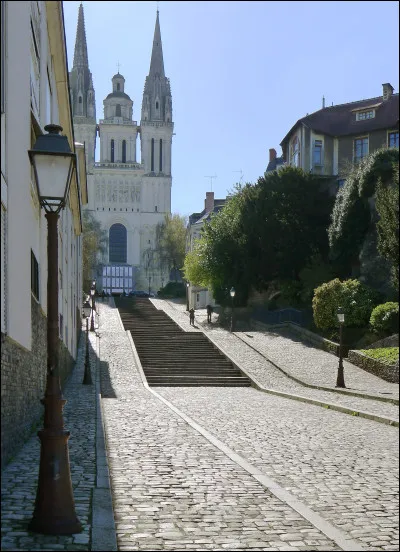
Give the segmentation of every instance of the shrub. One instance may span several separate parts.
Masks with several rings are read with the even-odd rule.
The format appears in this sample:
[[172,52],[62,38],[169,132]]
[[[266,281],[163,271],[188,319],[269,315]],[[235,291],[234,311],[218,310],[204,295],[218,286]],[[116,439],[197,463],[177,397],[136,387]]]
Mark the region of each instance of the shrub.
[[374,306],[378,304],[380,295],[374,290],[366,286],[354,278],[342,282],[337,278],[321,285],[315,289],[312,303],[314,320],[316,326],[324,329],[337,327],[338,323],[337,318],[337,310],[340,305],[344,309],[345,317],[345,326],[354,327],[360,327],[367,326]]
[[182,282],[168,282],[164,288],[160,289],[158,293],[159,298],[160,297],[185,297],[186,295],[186,287],[184,283]]
[[376,306],[371,313],[370,324],[373,331],[383,336],[390,335],[398,331],[399,315],[399,304],[395,302],[386,302],[386,303]]

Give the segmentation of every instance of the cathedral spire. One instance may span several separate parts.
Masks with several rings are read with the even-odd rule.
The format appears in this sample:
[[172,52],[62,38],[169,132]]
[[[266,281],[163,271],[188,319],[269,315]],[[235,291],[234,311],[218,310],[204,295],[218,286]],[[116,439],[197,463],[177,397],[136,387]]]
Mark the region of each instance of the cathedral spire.
[[164,69],[163,56],[161,37],[160,27],[159,20],[159,11],[157,10],[156,22],[155,27],[151,60],[150,67],[149,76],[153,76],[157,75],[161,77],[165,77]]
[[77,28],[74,57],[73,67],[83,66],[88,68],[88,62],[87,45],[86,38],[84,17],[83,6],[82,1],[79,7],[79,9]]

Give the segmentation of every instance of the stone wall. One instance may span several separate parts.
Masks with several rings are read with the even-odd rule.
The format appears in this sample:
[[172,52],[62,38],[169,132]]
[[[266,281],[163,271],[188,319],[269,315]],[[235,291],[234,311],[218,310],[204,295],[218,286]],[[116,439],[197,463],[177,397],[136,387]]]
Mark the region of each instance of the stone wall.
[[[32,350],[29,351],[2,333],[1,344],[1,463],[2,469],[19,450],[30,435],[42,427],[42,422],[44,409],[40,401],[44,395],[46,381],[47,361],[47,319],[36,300],[32,296],[31,301],[32,333]],[[60,344],[60,377],[63,387],[74,366],[74,360],[64,345]]]
[[394,334],[394,335],[381,339],[377,341],[365,348],[368,349],[385,348],[390,347],[398,347],[399,345],[399,334]]
[[351,363],[356,365],[368,372],[372,373],[388,382],[399,383],[399,365],[398,360],[395,365],[389,365],[367,356],[359,351],[349,350],[348,359]]

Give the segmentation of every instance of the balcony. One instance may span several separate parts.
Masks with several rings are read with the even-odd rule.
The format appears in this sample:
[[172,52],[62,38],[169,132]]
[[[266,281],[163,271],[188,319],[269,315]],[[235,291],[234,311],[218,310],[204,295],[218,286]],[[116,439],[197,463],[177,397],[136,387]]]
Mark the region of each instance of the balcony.
[[144,168],[142,164],[138,163],[131,163],[113,162],[115,163],[107,162],[95,162],[94,165],[95,168],[106,169],[121,169],[128,170],[137,169],[139,170]]
[[131,121],[133,120],[118,122],[114,122],[114,119],[108,119],[104,120],[104,119],[99,121],[99,124],[110,125],[119,125],[121,124],[127,126],[137,126],[137,121]]

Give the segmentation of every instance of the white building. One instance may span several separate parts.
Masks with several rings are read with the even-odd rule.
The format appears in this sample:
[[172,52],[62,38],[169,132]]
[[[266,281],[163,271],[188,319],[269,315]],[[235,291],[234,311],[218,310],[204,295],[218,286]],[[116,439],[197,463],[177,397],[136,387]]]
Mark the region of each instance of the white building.
[[[87,155],[89,202],[87,208],[91,210],[108,234],[109,241],[107,254],[101,259],[101,271],[96,275],[98,291],[118,292],[149,288],[150,277],[153,290],[159,289],[162,277],[154,253],[156,225],[164,220],[164,215],[171,212],[171,148],[173,131],[171,94],[169,79],[165,77],[158,10],[156,20],[149,74],[145,79],[140,125],[133,118],[133,102],[125,89],[125,79],[119,72],[112,77],[112,89],[104,100],[104,117],[96,125],[95,96],[92,77],[89,69],[83,7],[81,3],[79,10],[73,69],[70,74],[70,91],[73,110],[75,135],[79,141],[85,143]],[[100,162],[95,162],[96,137],[98,133],[100,142]],[[140,163],[138,159],[138,136],[140,141]]]
[[59,223],[59,266],[60,368],[62,382],[68,376],[76,358],[77,346],[81,325],[82,288],[81,267],[81,204],[87,201],[85,162],[83,146],[75,146],[68,86],[68,76],[62,2],[25,1],[15,2],[1,1],[1,326],[2,356],[1,371],[2,403],[1,408],[2,460],[6,460],[26,438],[33,423],[37,421],[43,410],[40,400],[43,396],[47,367],[47,224],[44,211],[40,207],[28,153],[47,124],[53,123],[61,125],[71,148],[78,156],[78,171],[72,180],[67,207],[61,212]]

